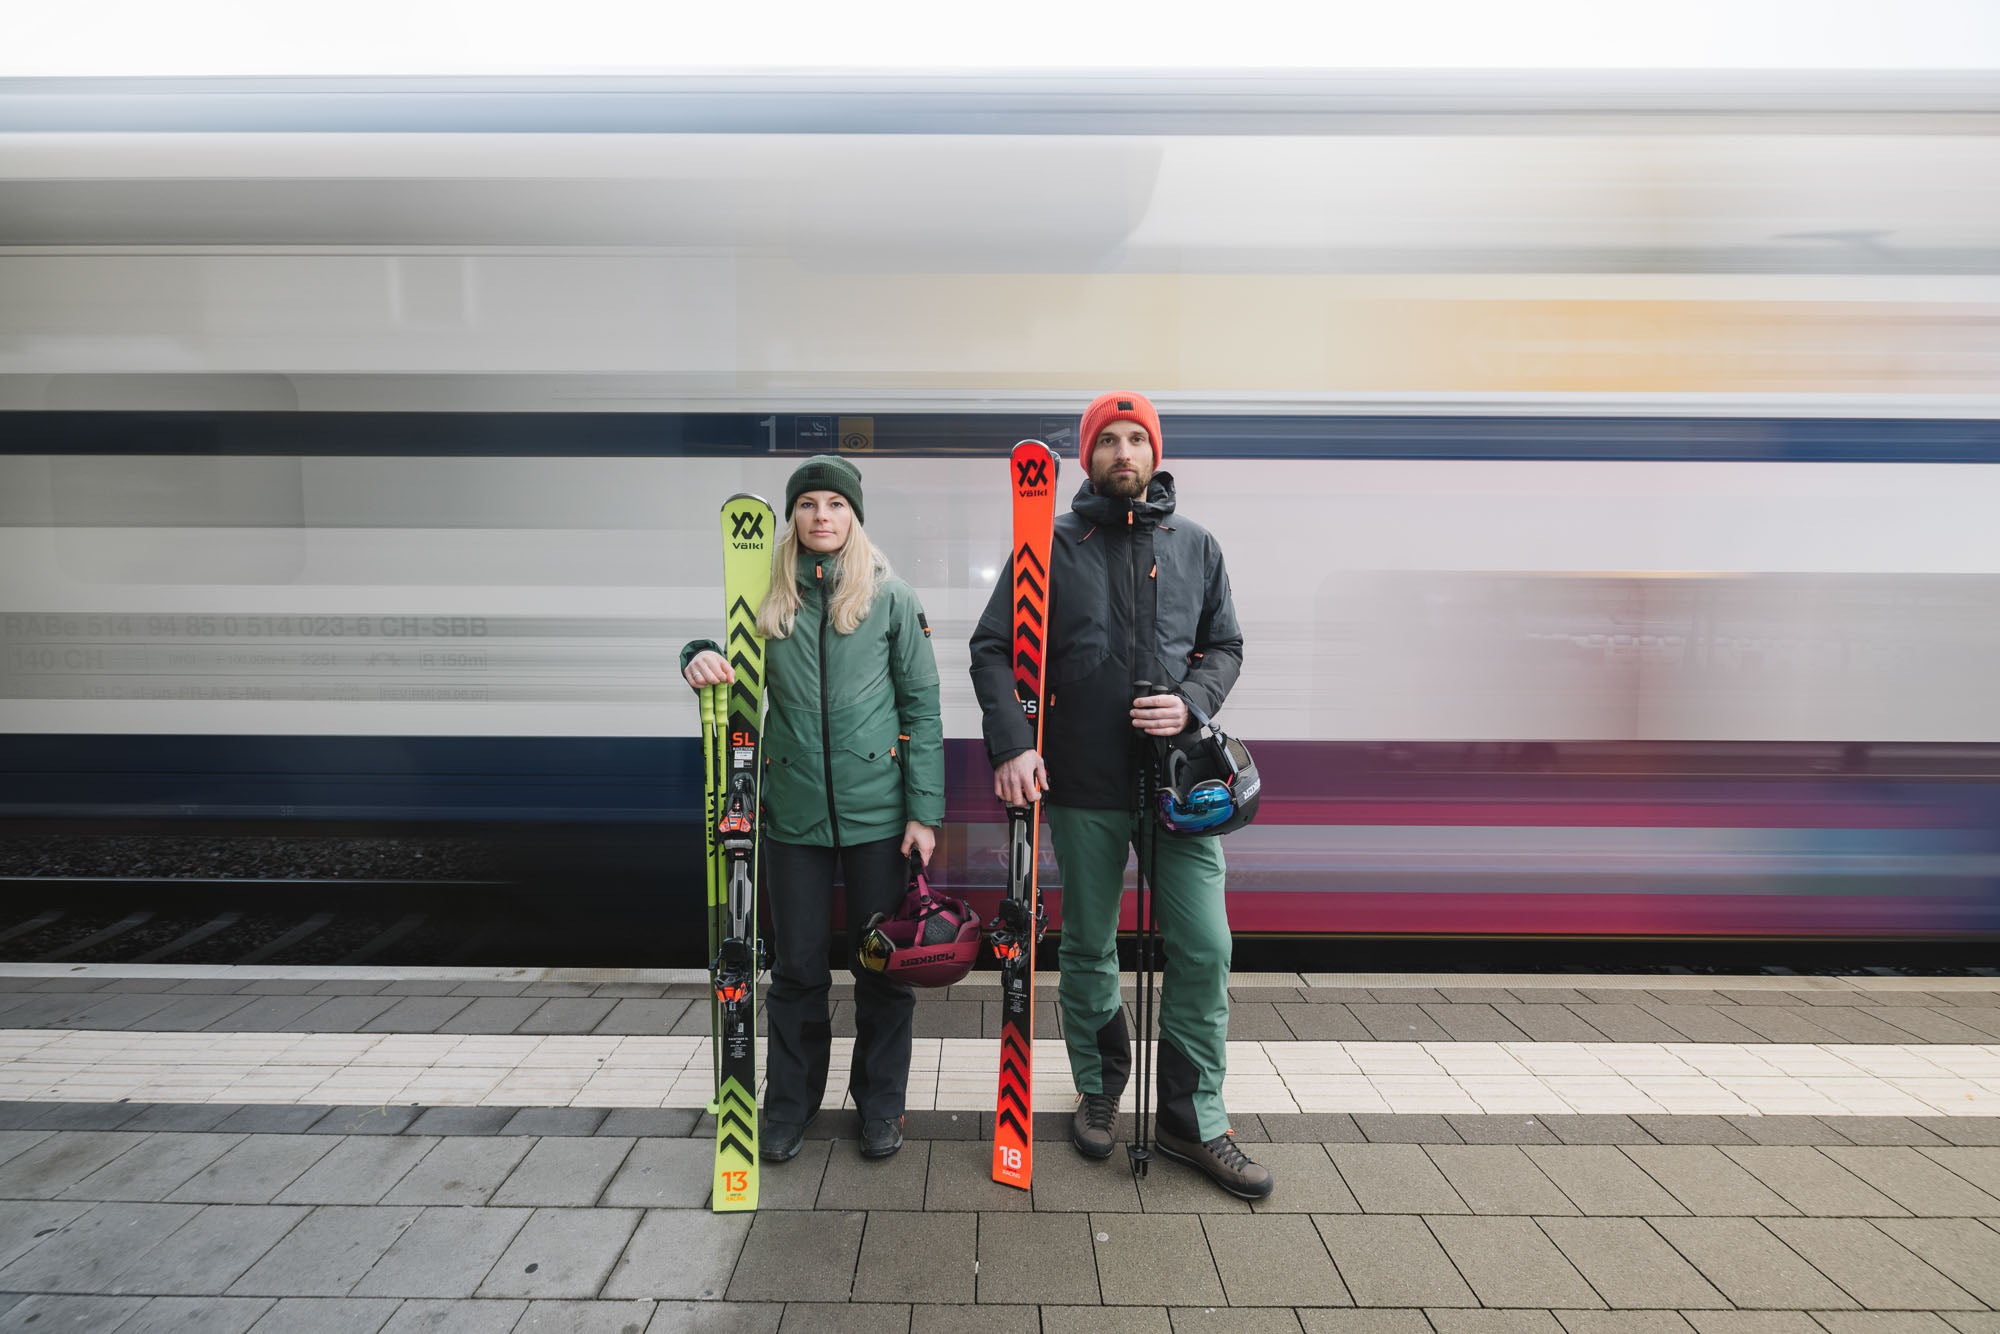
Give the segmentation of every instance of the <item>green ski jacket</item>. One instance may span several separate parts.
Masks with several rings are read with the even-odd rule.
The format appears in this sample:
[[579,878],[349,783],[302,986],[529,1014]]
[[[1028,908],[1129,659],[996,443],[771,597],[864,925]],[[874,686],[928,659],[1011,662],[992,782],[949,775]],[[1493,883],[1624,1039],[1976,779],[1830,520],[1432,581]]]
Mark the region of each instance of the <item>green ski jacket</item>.
[[[789,637],[767,641],[767,681],[762,790],[766,834],[782,842],[822,846],[851,845],[902,835],[907,820],[938,827],[944,820],[944,772],[938,678],[929,628],[914,590],[898,577],[886,580],[866,617],[851,635],[841,635],[825,621],[822,591],[837,571],[833,560],[802,549],[796,571],[802,604]],[[712,640],[690,642],[681,653],[682,670],[703,649],[722,650]]]

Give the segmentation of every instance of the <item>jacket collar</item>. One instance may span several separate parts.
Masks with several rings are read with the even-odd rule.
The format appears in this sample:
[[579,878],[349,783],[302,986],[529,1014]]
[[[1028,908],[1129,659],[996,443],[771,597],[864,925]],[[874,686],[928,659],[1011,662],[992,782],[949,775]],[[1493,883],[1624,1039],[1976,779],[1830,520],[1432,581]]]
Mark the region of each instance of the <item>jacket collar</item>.
[[1120,527],[1130,524],[1149,527],[1155,526],[1172,514],[1176,507],[1177,499],[1174,479],[1170,472],[1156,471],[1144,499],[1130,500],[1100,495],[1087,477],[1072,501],[1072,510],[1095,524]]

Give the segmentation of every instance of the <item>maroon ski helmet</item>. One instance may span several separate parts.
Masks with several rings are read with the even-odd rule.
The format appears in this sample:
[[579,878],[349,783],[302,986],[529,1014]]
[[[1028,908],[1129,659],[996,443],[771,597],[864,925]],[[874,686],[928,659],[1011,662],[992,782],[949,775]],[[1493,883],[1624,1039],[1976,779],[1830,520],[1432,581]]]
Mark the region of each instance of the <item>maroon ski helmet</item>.
[[913,862],[909,887],[895,914],[875,914],[856,951],[860,965],[891,979],[925,987],[947,986],[963,979],[976,961],[980,950],[980,919],[966,900],[932,892],[921,869]]

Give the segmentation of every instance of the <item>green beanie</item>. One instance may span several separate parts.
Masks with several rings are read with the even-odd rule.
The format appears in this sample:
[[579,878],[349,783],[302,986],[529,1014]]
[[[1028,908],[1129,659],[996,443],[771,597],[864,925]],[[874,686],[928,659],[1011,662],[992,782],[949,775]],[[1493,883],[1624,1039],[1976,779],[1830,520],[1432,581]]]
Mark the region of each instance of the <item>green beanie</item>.
[[789,521],[799,495],[809,491],[833,491],[845,497],[853,508],[855,519],[865,524],[861,478],[858,469],[844,458],[831,455],[815,455],[803,462],[792,474],[787,484],[785,516]]

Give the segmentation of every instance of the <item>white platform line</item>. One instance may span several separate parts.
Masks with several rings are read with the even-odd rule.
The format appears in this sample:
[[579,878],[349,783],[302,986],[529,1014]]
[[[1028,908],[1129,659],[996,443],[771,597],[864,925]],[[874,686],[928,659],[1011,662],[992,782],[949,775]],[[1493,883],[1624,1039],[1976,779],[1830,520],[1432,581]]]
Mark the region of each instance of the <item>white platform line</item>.
[[[1536,1114],[1604,1113],[2000,1116],[2000,1045],[1864,1044],[1317,1042],[1230,1042],[1225,1100],[1232,1111]],[[215,1033],[0,1029],[0,1100],[553,1106],[700,1107],[708,1100],[713,1075],[707,1039],[694,1037]],[[917,1039],[912,1064],[910,1109],[977,1112],[991,1107],[996,1085],[998,1043],[987,1039]],[[1067,1110],[1076,1098],[1063,1045],[1054,1039],[1036,1043],[1036,1109]],[[836,1039],[832,1068],[845,1071],[853,1041]],[[829,1098],[845,1096],[837,1074]]]

